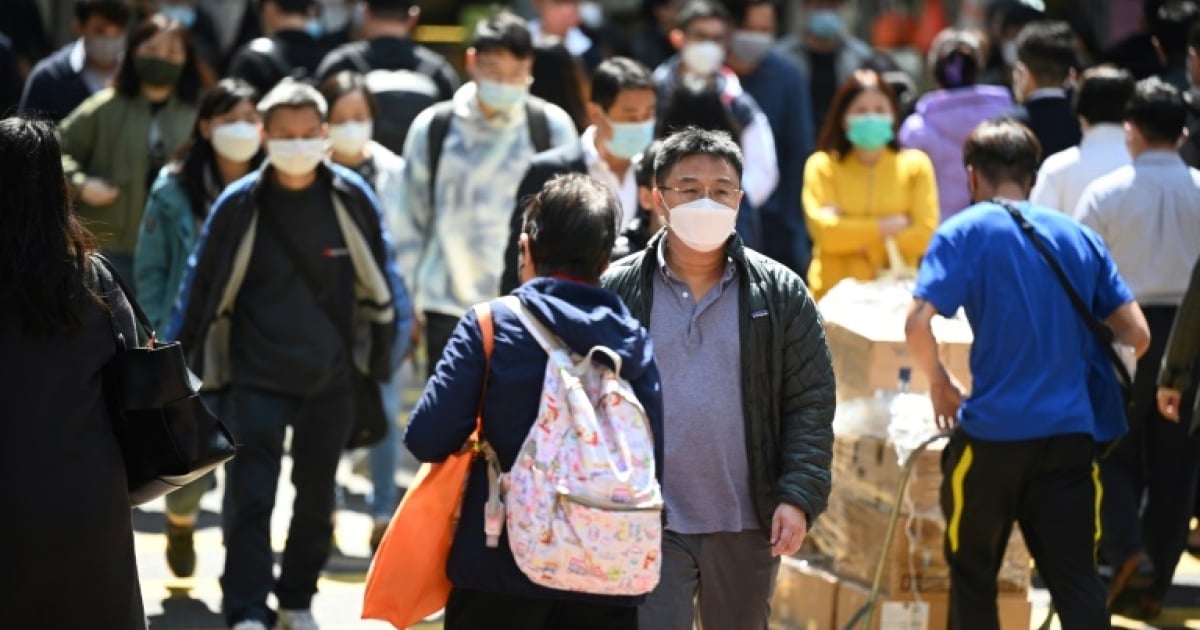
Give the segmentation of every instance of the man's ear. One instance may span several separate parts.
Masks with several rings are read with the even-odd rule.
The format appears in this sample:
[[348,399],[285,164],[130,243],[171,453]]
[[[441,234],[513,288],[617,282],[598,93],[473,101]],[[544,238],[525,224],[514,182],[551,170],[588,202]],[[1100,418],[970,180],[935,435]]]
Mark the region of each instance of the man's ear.
[[684,44],[685,36],[682,30],[676,28],[671,30],[669,36],[669,40],[674,49],[678,50],[682,48]]
[[596,126],[600,126],[606,121],[606,117],[604,111],[597,103],[591,102],[586,104],[586,109],[589,119],[590,124]]
[[469,76],[472,72],[473,73],[476,62],[476,51],[474,47],[469,47],[465,52],[465,68]]

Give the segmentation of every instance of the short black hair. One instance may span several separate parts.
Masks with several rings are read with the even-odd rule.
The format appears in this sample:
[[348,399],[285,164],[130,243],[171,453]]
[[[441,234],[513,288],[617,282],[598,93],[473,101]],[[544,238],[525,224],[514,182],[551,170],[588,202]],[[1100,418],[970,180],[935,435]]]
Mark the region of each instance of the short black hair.
[[93,16],[99,17],[113,24],[124,25],[129,23],[133,14],[132,8],[128,0],[75,0],[74,7],[74,17],[81,24],[85,23]]
[[359,91],[363,96],[369,112],[373,119],[378,116],[378,105],[368,86],[364,76],[352,71],[341,71],[329,77],[319,85],[318,89],[325,101],[331,113],[336,102],[346,96]]
[[611,108],[621,91],[628,90],[645,89],[657,92],[657,87],[649,70],[639,62],[626,57],[614,57],[601,63],[592,74],[590,100],[606,111]]
[[1157,41],[1159,46],[1169,62],[1174,62],[1184,57],[1187,51],[1189,30],[1200,18],[1200,7],[1194,0],[1169,0],[1156,10],[1155,19],[1149,24],[1151,34]]
[[1189,30],[1188,37],[1188,47],[1200,53],[1200,19],[1199,21],[1194,22]]
[[662,145],[662,140],[655,140],[642,154],[635,170],[635,181],[638,187],[655,188],[655,163],[656,157]]
[[1032,186],[1041,158],[1042,149],[1039,142],[1031,130],[1023,124],[1013,119],[1004,119],[984,122],[977,126],[965,142],[963,150],[963,165],[970,168],[991,184],[1014,183],[1027,187]]
[[1077,67],[1077,59],[1073,41],[1074,33],[1068,23],[1060,21],[1041,21],[1028,24],[1020,32],[1017,39],[1018,59],[1028,70],[1037,82],[1044,85],[1059,84],[1065,81],[1073,68]]
[[471,45],[477,54],[489,52],[507,51],[520,59],[531,59],[534,52],[532,37],[525,20],[510,11],[505,10],[481,20],[476,24]]
[[710,0],[688,0],[680,9],[676,21],[676,29],[685,30],[695,21],[701,19],[719,19],[726,23],[732,23],[732,17],[724,5]]
[[292,15],[309,15],[312,10],[316,7],[317,0],[261,0],[264,2],[273,2],[282,13]]
[[622,215],[616,197],[606,186],[583,174],[573,173],[558,176],[550,180],[526,205],[523,222],[523,232],[528,235],[530,252],[540,276],[562,274],[596,284],[610,257],[616,240],[618,217]]
[[378,18],[398,20],[407,20],[414,4],[413,0],[366,0],[366,4],[372,15]]
[[743,175],[744,162],[740,147],[728,133],[689,127],[670,135],[662,141],[654,160],[655,181],[657,185],[663,185],[668,174],[682,159],[696,155],[708,155],[724,160],[733,167],[739,181]]
[[686,81],[672,91],[657,121],[656,136],[665,137],[673,133],[689,128],[703,129],[709,131],[722,131],[734,137],[740,137],[742,129],[723,100],[721,90],[713,83],[699,85]]
[[1124,119],[1139,130],[1148,142],[1158,144],[1172,144],[1178,140],[1187,122],[1188,108],[1183,95],[1177,88],[1155,77],[1151,77],[1137,83],[1132,95],[1125,106]]
[[1098,66],[1084,72],[1079,87],[1074,96],[1075,113],[1092,125],[1104,123],[1122,123],[1125,105],[1133,94],[1135,86],[1135,79],[1127,70],[1113,66]]
[[750,9],[757,6],[766,5],[771,6],[778,11],[776,0],[726,0],[725,4],[729,12],[734,23],[738,25],[744,24]]

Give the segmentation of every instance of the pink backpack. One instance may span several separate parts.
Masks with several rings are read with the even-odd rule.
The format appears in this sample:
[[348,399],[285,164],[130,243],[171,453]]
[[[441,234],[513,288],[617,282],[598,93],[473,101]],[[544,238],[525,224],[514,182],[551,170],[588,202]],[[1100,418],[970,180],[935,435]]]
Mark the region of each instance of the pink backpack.
[[[573,356],[569,348],[526,311],[514,295],[500,298],[549,355],[537,418],[510,472],[502,473],[494,452],[485,447],[489,465],[489,497],[484,516],[488,546],[497,547],[501,530],[507,522],[509,543],[518,566],[533,583],[553,589],[603,595],[638,595],[650,592],[659,582],[663,501],[655,473],[654,440],[646,413],[627,382],[619,377],[621,358],[609,348],[595,346],[583,358]],[[604,355],[617,370],[592,357]]]

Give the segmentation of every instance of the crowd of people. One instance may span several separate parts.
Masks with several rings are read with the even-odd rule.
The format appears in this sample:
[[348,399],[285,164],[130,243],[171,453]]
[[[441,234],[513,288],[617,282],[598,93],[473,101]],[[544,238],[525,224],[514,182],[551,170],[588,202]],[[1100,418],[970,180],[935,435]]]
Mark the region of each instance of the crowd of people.
[[[616,36],[591,2],[532,0],[530,19],[498,10],[471,28],[462,68],[412,39],[422,8],[412,0],[346,2],[335,29],[318,0],[217,3],[195,0],[75,0],[75,40],[50,52],[34,10],[11,13],[0,46],[0,174],[0,404],[20,419],[0,468],[23,480],[53,461],[57,470],[5,502],[35,520],[5,519],[0,578],[0,617],[19,626],[144,628],[121,464],[107,421],[102,373],[114,354],[111,320],[133,317],[96,296],[112,281],[90,255],[101,253],[132,287],[159,340],[180,341],[203,384],[205,401],[234,431],[240,451],[225,469],[223,617],[236,630],[317,628],[310,606],[333,543],[337,467],[367,390],[394,422],[418,351],[429,381],[404,434],[395,423],[370,449],[374,549],[399,503],[395,477],[400,441],[421,461],[439,462],[463,446],[478,414],[503,468],[510,468],[534,418],[546,358],[514,312],[495,307],[495,348],[481,339],[473,307],[509,293],[580,355],[599,344],[619,349],[618,373],[632,383],[649,417],[666,508],[660,585],[643,598],[576,596],[536,586],[517,570],[511,552],[482,546],[488,470],[473,467],[448,573],[455,587],[446,608],[446,628],[542,627],[765,628],[780,555],[796,553],[830,493],[834,377],[815,302],[841,282],[918,274],[907,331],[919,367],[929,375],[939,427],[955,430],[945,461],[952,628],[997,629],[995,575],[1012,523],[1019,523],[1066,628],[1097,629],[1112,609],[1146,619],[1158,615],[1181,553],[1200,546],[1188,523],[1200,512],[1200,443],[1192,436],[1200,314],[1200,2],[1145,0],[1144,30],[1106,51],[1078,21],[1044,14],[1040,2],[993,1],[984,30],[946,28],[930,42],[924,76],[907,76],[889,55],[852,36],[841,0],[798,0],[795,33],[775,0],[645,0],[646,28]],[[217,485],[211,474],[167,496],[167,563],[178,577],[195,572],[193,537],[201,497]],[[975,333],[970,394],[940,365],[930,320],[964,309]],[[1102,347],[1113,341],[1137,358],[1129,416],[1114,424],[1091,390],[1116,381]],[[297,498],[278,571],[269,532],[286,442]],[[46,570],[48,548],[73,563],[73,582]],[[55,605],[67,587],[73,605]]]

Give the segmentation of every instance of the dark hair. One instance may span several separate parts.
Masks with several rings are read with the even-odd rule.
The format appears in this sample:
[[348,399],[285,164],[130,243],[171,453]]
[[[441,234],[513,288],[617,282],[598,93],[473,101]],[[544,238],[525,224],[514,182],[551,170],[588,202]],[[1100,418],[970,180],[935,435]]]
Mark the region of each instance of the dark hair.
[[1004,183],[1016,183],[1026,187],[1032,184],[1040,162],[1042,150],[1039,142],[1031,130],[1023,124],[1013,119],[984,121],[972,132],[964,144],[963,153],[963,166],[973,169],[981,177],[993,185]]
[[702,19],[718,19],[726,23],[732,23],[732,17],[723,4],[709,0],[687,0],[680,9],[676,21],[676,29],[685,30],[695,21]]
[[723,101],[721,93],[714,84],[693,85],[685,81],[673,91],[657,123],[656,136],[663,137],[690,128],[724,132],[735,138],[739,138],[742,130]]
[[1200,21],[1197,22],[1193,23],[1188,34],[1188,47],[1200,53]]
[[140,97],[142,84],[136,70],[136,51],[144,43],[163,33],[179,38],[184,43],[185,57],[182,71],[174,89],[175,96],[180,100],[189,104],[195,103],[198,97],[201,83],[196,61],[196,55],[186,31],[178,21],[156,14],[143,21],[130,33],[123,59],[112,85],[118,93],[130,98]]
[[654,188],[655,184],[655,163],[656,157],[662,145],[663,140],[655,140],[642,154],[635,171],[635,180],[638,187]]
[[292,15],[308,15],[313,8],[317,5],[317,0],[262,0],[263,5],[267,2],[273,2],[281,13]]
[[5,173],[5,185],[0,188],[0,329],[14,327],[19,332],[37,335],[76,332],[82,325],[81,310],[86,298],[97,299],[86,287],[85,274],[90,268],[89,255],[96,250],[96,239],[82,226],[73,210],[62,165],[62,157],[54,126],[48,122],[13,117],[0,121],[0,172]]
[[1084,72],[1079,87],[1074,96],[1074,106],[1076,114],[1092,125],[1103,123],[1119,123],[1123,121],[1125,105],[1133,94],[1135,86],[1135,81],[1132,75],[1125,69],[1112,66],[1098,66]]
[[126,0],[74,0],[74,17],[81,24],[85,23],[93,16],[99,17],[111,23],[124,26],[130,21],[133,13],[132,8]]
[[969,31],[952,28],[947,28],[940,32],[932,43],[928,58],[931,75],[940,88],[949,89],[972,86],[976,84],[982,68],[979,37]]
[[587,128],[587,114],[585,100],[585,75],[579,61],[560,43],[539,46],[534,47],[532,70],[533,81],[530,90],[531,95],[541,98],[560,107],[569,115],[579,131]]
[[1045,14],[1039,10],[1019,1],[1013,1],[1002,7],[1001,28],[1003,32],[1007,32],[1010,28],[1023,28],[1028,25],[1045,19]]
[[1183,58],[1187,51],[1189,30],[1200,18],[1200,7],[1192,0],[1169,0],[1156,11],[1155,18],[1150,24],[1150,33],[1155,38],[1169,64]]
[[1188,108],[1183,95],[1177,88],[1154,77],[1137,82],[1133,93],[1126,105],[1123,118],[1139,130],[1148,142],[1156,144],[1172,144],[1178,140],[1187,122]]
[[590,100],[606,111],[611,108],[622,91],[643,89],[657,92],[657,87],[649,70],[639,62],[626,57],[615,57],[602,62],[592,73]]
[[744,164],[742,152],[731,136],[725,132],[708,130],[691,127],[677,132],[662,140],[654,159],[655,183],[661,186],[670,172],[682,159],[696,155],[708,155],[724,160],[734,168],[739,182],[742,177]]
[[489,52],[508,51],[521,60],[533,57],[534,49],[531,34],[524,20],[512,12],[505,10],[481,20],[476,24],[471,45],[477,54]]
[[616,240],[617,223],[621,213],[616,196],[605,186],[584,174],[565,174],[551,179],[526,205],[523,222],[523,232],[528,235],[530,252],[541,276],[563,274],[596,284],[609,259]]
[[726,0],[725,4],[731,16],[733,23],[737,25],[743,25],[751,8],[764,5],[770,6],[777,9],[775,0]]
[[363,95],[369,112],[374,119],[378,113],[378,103],[371,93],[364,76],[352,71],[342,71],[328,77],[317,88],[325,100],[330,114],[336,102],[346,96],[357,92]]
[[414,4],[413,0],[367,0],[366,4],[372,15],[379,18],[397,20],[405,20],[409,17],[409,13]]
[[[256,103],[258,97],[257,90],[241,79],[222,79],[202,94],[197,110],[196,123],[191,137],[176,153],[170,168],[181,180],[185,194],[189,201],[193,215],[198,219],[206,218],[209,210],[207,177],[217,176],[214,146],[200,132],[199,122],[228,113],[243,102]],[[252,168],[262,161],[262,151],[251,160]]]
[[1070,71],[1078,65],[1074,43],[1074,33],[1067,22],[1055,21],[1032,22],[1023,28],[1017,38],[1018,60],[1027,68],[1034,79],[1041,85],[1059,85],[1068,78]]
[[[869,90],[878,90],[887,98],[893,110],[894,126],[899,124],[899,112],[893,89],[877,71],[864,69],[854,72],[839,88],[832,100],[823,126],[819,134],[817,148],[841,160],[849,155],[852,148],[843,126],[846,113],[853,101],[861,94]],[[898,142],[894,139],[886,145],[894,151],[899,150]]]

